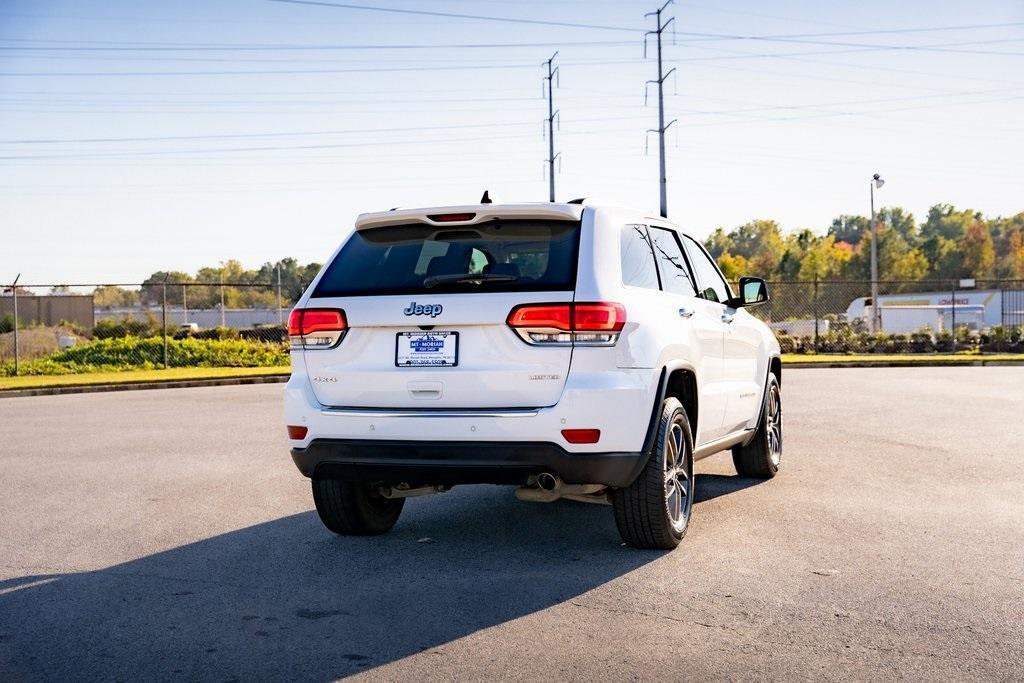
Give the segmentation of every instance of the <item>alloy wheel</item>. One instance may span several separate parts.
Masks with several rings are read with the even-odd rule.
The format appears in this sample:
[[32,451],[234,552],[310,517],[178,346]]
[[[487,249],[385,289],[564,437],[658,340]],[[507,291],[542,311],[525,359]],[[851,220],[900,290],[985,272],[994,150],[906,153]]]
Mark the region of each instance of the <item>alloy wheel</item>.
[[692,461],[687,451],[688,445],[684,435],[682,426],[677,418],[671,425],[665,440],[664,474],[665,486],[665,501],[669,519],[677,532],[685,529],[692,506]]

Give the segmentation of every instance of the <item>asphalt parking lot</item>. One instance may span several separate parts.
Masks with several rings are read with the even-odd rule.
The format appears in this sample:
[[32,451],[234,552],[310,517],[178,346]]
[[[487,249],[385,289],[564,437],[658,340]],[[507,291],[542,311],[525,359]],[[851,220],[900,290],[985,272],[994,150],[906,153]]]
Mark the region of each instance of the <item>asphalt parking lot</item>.
[[283,433],[279,385],[229,387],[0,399],[0,680],[81,679],[322,680],[356,674],[375,679],[677,679],[710,677],[740,679],[1017,679],[1024,667],[1024,368],[794,369],[784,374],[785,448],[781,475],[768,483],[737,478],[726,454],[698,463],[697,502],[688,536],[674,553],[636,551],[621,546],[609,508],[576,503],[528,504],[516,501],[510,488],[472,487],[409,501],[397,528],[385,538],[337,538],[320,527],[307,486],[290,462]]

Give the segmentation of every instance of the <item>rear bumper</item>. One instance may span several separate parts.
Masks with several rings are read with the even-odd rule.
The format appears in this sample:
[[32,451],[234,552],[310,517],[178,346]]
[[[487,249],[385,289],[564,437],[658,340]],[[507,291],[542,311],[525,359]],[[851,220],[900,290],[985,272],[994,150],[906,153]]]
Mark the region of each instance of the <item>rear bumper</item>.
[[307,477],[364,481],[403,482],[428,485],[448,485],[483,483],[524,485],[531,475],[549,472],[572,484],[602,484],[615,487],[625,487],[632,483],[646,463],[649,454],[642,452],[570,453],[557,444],[540,442],[424,441],[392,441],[341,439],[314,439],[307,447],[291,449],[292,458],[300,471]]

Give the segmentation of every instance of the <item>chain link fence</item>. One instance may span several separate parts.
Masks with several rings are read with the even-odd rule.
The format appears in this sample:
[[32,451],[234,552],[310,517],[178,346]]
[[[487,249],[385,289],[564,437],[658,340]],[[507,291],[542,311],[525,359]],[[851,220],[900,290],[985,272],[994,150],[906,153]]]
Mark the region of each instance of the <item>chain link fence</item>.
[[878,299],[877,306],[872,301],[872,283],[868,281],[815,281],[769,282],[770,301],[765,305],[750,309],[752,313],[766,321],[774,330],[784,353],[829,354],[875,353],[894,354],[918,353],[1024,353],[1024,280],[967,280],[883,281],[877,283]]
[[188,367],[248,368],[289,366],[286,318],[293,302],[282,298],[280,286],[272,283],[230,282],[148,283],[129,284],[9,285],[0,289],[0,376],[65,374]]
[[[0,288],[0,376],[60,374],[187,367],[288,367],[286,319],[293,302],[282,297],[280,284],[251,282],[148,283],[130,284],[44,285],[11,285]],[[821,281],[769,282],[771,301],[750,311],[771,325],[785,354],[1024,353],[1024,280],[894,281],[878,282],[878,305],[873,305],[871,281]]]

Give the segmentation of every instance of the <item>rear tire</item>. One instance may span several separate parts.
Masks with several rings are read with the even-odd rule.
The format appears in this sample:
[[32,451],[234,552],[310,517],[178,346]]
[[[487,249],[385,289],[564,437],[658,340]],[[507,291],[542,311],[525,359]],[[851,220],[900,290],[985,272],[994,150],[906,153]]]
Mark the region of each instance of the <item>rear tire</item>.
[[775,374],[770,372],[768,378],[762,409],[756,433],[747,445],[734,447],[732,453],[734,464],[738,474],[747,477],[767,479],[773,478],[779,470],[782,451],[782,412],[780,384]]
[[637,479],[628,487],[613,491],[612,500],[616,523],[621,537],[631,547],[649,549],[673,549],[680,543],[687,530],[693,502],[693,439],[685,410],[676,398],[670,397],[663,402],[655,448]]
[[405,503],[404,498],[394,499],[385,498],[378,493],[377,487],[366,483],[342,481],[327,479],[312,479],[312,490],[315,507],[322,522],[332,532],[342,535],[375,535],[382,534],[390,530],[398,520]]

